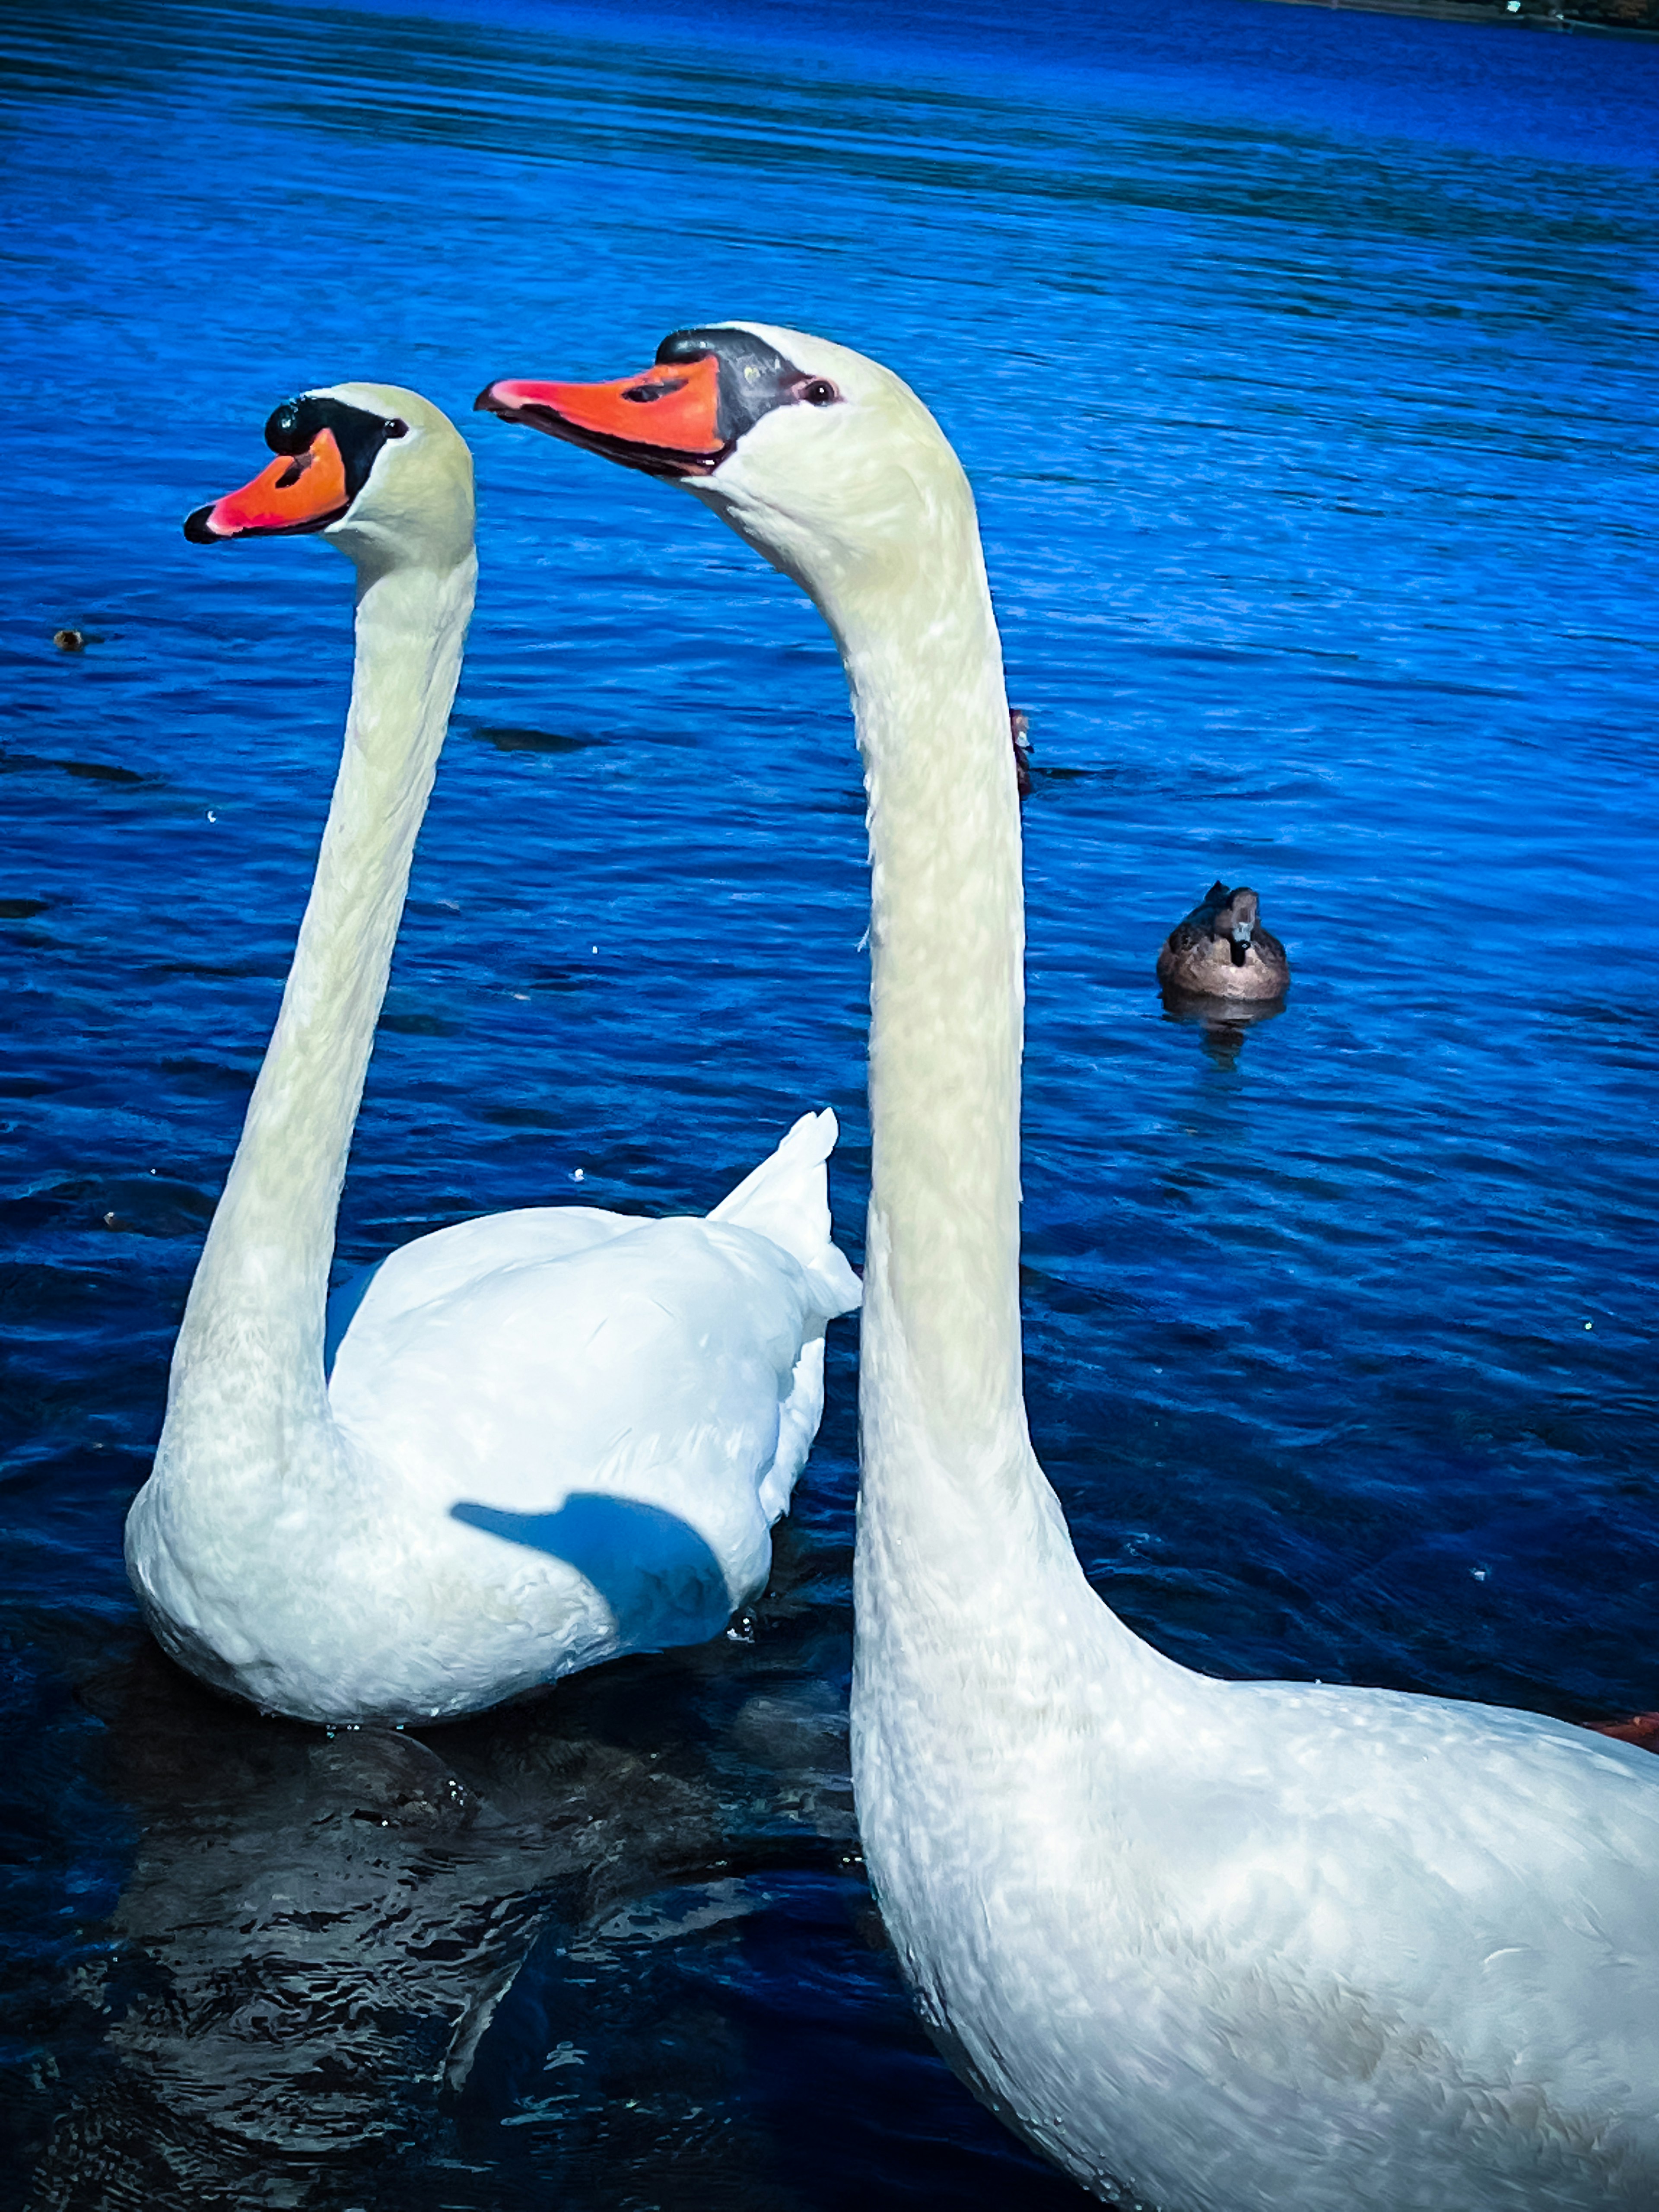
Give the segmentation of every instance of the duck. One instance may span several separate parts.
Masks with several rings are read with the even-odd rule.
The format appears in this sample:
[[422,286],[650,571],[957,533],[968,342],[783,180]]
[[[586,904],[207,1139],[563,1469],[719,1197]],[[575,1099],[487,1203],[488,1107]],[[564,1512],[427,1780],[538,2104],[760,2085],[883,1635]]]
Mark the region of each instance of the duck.
[[305,392],[270,414],[264,437],[276,459],[246,487],[191,514],[185,535],[198,544],[315,533],[356,565],[356,663],[341,764],[281,1009],[193,1280],[173,1359],[166,1418],[154,1464],[125,1520],[126,1566],[143,1613],[166,1651],[203,1680],[269,1712],[326,1725],[432,1722],[482,1711],[620,1654],[709,1639],[768,1580],[771,1526],[786,1508],[822,1412],[825,1324],[859,1303],[859,1281],[830,1237],[825,1164],[838,1132],[832,1111],[806,1114],[707,1217],[650,1219],[580,1206],[531,1207],[460,1222],[406,1243],[327,1296],[340,1191],[417,836],[454,695],[476,584],[471,454],[449,419],[419,395],[394,386],[352,381]]
[[1289,963],[1282,942],[1261,925],[1259,894],[1245,885],[1231,890],[1218,878],[1203,898],[1170,933],[1158,957],[1157,978],[1165,991],[1245,1000],[1266,1000],[1282,997],[1290,983]]
[[1022,803],[1030,797],[1033,787],[1031,768],[1032,743],[1030,733],[1030,716],[1026,710],[1011,707],[1009,714],[1012,739],[1015,758],[1017,794]]
[[484,409],[684,487],[810,594],[839,645],[864,765],[872,870],[870,1091],[872,1150],[861,1336],[852,1756],[858,1819],[876,1900],[923,2021],[969,2087],[1029,2143],[1103,2199],[1160,2212],[1632,2212],[1659,2203],[1659,1768],[1640,1750],[1541,1716],[1368,1687],[1215,1678],[1174,1662],[1128,1626],[1087,1581],[1030,1442],[1023,1399],[1018,1289],[1023,918],[1019,813],[998,633],[968,478],[927,408],[896,374],[842,344],[758,321],[676,331],[641,374],[600,385],[511,378],[485,386]]

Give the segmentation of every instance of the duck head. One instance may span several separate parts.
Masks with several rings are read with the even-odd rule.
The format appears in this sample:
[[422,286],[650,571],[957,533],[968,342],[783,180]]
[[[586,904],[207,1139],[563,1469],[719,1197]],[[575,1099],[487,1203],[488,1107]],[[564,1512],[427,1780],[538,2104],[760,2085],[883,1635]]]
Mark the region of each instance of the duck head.
[[1252,888],[1240,887],[1229,892],[1218,884],[1211,896],[1221,895],[1212,921],[1212,937],[1230,945],[1232,964],[1243,965],[1259,922],[1259,898]]
[[245,538],[321,534],[369,571],[412,561],[436,567],[453,566],[471,550],[473,520],[471,465],[466,447],[446,416],[416,393],[392,386],[352,382],[303,392],[276,407],[265,423],[264,436],[276,459],[242,488],[193,511],[184,522],[185,535],[196,544],[218,544]]

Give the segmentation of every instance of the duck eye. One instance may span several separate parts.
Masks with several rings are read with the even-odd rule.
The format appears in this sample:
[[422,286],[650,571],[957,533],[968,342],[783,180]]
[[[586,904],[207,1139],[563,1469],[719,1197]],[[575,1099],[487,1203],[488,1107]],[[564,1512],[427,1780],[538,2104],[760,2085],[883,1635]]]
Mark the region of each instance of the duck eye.
[[829,405],[838,400],[841,397],[836,386],[830,380],[819,378],[810,380],[803,388],[800,396],[806,403],[817,406]]
[[408,434],[408,425],[398,418],[388,418],[384,422],[385,435],[389,439],[401,439]]

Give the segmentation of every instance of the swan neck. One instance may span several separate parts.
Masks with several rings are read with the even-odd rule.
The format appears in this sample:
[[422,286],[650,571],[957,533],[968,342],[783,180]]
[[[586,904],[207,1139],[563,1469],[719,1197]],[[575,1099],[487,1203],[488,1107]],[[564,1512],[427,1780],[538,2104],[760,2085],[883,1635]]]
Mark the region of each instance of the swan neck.
[[214,1398],[226,1383],[245,1399],[259,1399],[261,1373],[277,1397],[321,1409],[325,1310],[338,1198],[405,895],[413,848],[427,804],[455,690],[477,567],[471,554],[446,570],[401,566],[359,577],[353,687],[343,752],[313,884],[276,1022],[250,1103],[238,1148],[194,1279],[174,1359],[167,1427],[179,1424],[204,1392]]
[[993,1801],[1012,1746],[1043,1728],[1079,1741],[1091,1682],[1108,1669],[1128,1697],[1151,1693],[1165,1665],[1099,1601],[1083,1575],[1060,1506],[1031,1449],[1024,1406],[1019,1291],[1019,1135],[1024,938],[1019,799],[999,641],[970,504],[966,520],[940,528],[911,589],[864,595],[838,629],[866,769],[872,863],[872,1179],[860,1348],[860,1477],[854,1574],[855,1644],[851,1708],[854,1789],[872,1878],[902,1954],[928,1925],[937,1897],[913,1870],[937,1866],[951,1848],[933,1814],[949,1796],[945,1826],[976,1859],[973,1806]]
[[1025,1457],[1018,1297],[1018,1140],[1024,927],[1019,814],[1000,647],[966,483],[959,499],[934,512],[932,543],[909,564],[905,584],[855,594],[830,615],[842,648],[865,768],[872,877],[870,1085],[873,1150],[864,1336],[880,1419],[866,1422],[866,1482],[881,1482],[881,1435],[920,1425],[966,1481],[974,1463],[1007,1468]]

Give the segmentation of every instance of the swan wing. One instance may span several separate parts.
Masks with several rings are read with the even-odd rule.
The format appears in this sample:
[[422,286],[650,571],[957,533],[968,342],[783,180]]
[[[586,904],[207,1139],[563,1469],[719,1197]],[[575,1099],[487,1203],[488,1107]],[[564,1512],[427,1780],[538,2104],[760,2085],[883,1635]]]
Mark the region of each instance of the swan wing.
[[481,1217],[425,1234],[351,1274],[331,1292],[328,1300],[325,1352],[325,1369],[331,1373],[341,1342],[350,1328],[374,1334],[404,1315],[488,1276],[500,1267],[530,1261],[558,1259],[637,1227],[637,1218],[579,1206],[547,1206]]
[[[338,1521],[334,1567],[363,1619],[398,1607],[405,1591],[423,1589],[424,1650],[415,1673],[443,1686],[418,1704],[456,1711],[498,1697],[621,1652],[705,1640],[764,1584],[770,1565],[769,1526],[819,1410],[823,1322],[804,1270],[757,1232],[697,1219],[650,1220],[556,1256],[510,1261],[419,1305],[372,1313],[368,1301],[342,1342],[329,1392],[337,1429],[363,1475],[361,1503]],[[396,1703],[396,1683],[377,1690],[364,1678],[356,1701],[365,1708]]]
[[[507,1265],[561,1259],[639,1228],[641,1218],[595,1208],[562,1206],[519,1209],[465,1221],[422,1236],[348,1277],[329,1297],[325,1360],[330,1370],[348,1329],[358,1332],[357,1353],[373,1358],[368,1340],[403,1315],[463,1291]],[[832,1240],[825,1164],[840,1134],[836,1115],[830,1109],[801,1116],[775,1150],[712,1210],[708,1218],[736,1224],[763,1235],[796,1259],[819,1292],[824,1321],[857,1309],[862,1295],[860,1280]]]
[[1659,2173],[1659,1922],[1652,1912],[1659,1804],[1650,1754],[1540,1717],[1379,1692],[1285,1683],[1206,1683],[1163,1706],[1154,1676],[1146,1709],[1103,1694],[1091,1719],[1061,1732],[1031,1726],[1004,1783],[1009,1828],[975,1882],[983,1935],[966,1942],[962,1919],[926,1947],[957,1949],[949,1983],[980,1977],[980,2008],[937,2001],[974,2077],[1000,2107],[1066,2118],[1029,2132],[1073,2173],[1124,2177],[1155,2201],[1214,2208],[1388,2206],[1391,2212],[1493,2212],[1499,2206],[1578,2212],[1650,2204]]
[[838,1121],[832,1109],[801,1116],[773,1152],[711,1211],[708,1219],[738,1224],[764,1235],[797,1259],[822,1297],[826,1321],[857,1309],[861,1302],[862,1284],[832,1240],[825,1164],[839,1137]]

